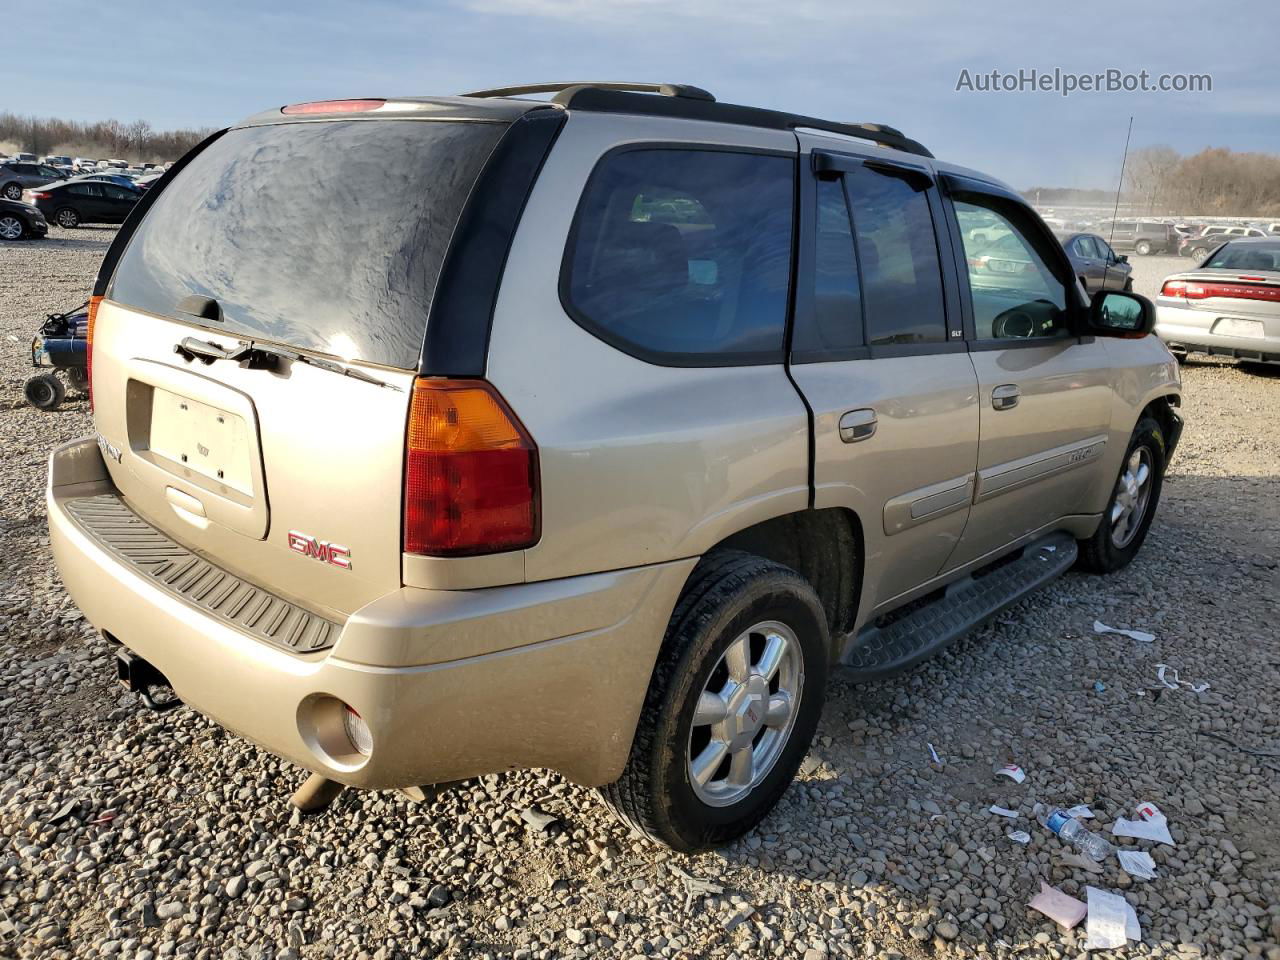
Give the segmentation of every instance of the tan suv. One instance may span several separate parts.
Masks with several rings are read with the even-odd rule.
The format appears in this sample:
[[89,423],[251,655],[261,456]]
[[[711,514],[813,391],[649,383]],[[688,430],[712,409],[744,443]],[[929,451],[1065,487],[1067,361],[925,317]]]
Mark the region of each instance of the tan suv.
[[[110,249],[95,289],[90,362],[97,435],[56,449],[47,491],[53,548],[67,588],[89,620],[120,645],[120,677],[158,707],[166,692],[314,774],[311,784],[414,789],[514,768],[544,767],[591,786],[632,826],[681,850],[720,845],[754,826],[788,786],[813,737],[831,669],[869,680],[907,668],[1075,563],[1103,573],[1127,564],[1144,540],[1179,431],[1177,363],[1151,331],[1150,303],[1111,291],[1088,302],[1054,236],[1020,197],[989,177],[942,162],[895,130],[722,104],[697,87],[587,84],[512,88],[457,97],[322,102],[270,110],[206,140],[149,191]],[[1021,249],[1008,270],[981,268],[968,232],[997,223]]]

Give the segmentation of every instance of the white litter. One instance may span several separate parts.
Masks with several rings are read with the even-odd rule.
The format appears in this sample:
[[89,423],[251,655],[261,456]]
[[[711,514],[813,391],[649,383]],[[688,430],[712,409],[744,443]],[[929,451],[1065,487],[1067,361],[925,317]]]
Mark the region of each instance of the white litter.
[[927,745],[933,762],[942,767],[943,762],[932,744],[928,743]]
[[1024,831],[1009,831],[1006,835],[1010,840],[1023,845],[1029,844],[1031,839],[1030,834]]
[[1141,941],[1141,933],[1136,913],[1131,905],[1121,896],[1088,886],[1086,890],[1088,916],[1086,950],[1105,949],[1115,949],[1125,946],[1127,940]]
[[1121,849],[1116,852],[1122,868],[1132,876],[1147,880],[1156,878],[1155,863],[1150,854],[1143,851]]
[[1025,779],[1026,775],[1022,768],[1016,764],[1008,763],[1010,764],[999,765],[993,768],[993,775],[1007,777],[1020,785]]
[[1087,908],[1085,903],[1040,880],[1040,891],[1027,905],[1047,916],[1065,929],[1070,929],[1077,925],[1086,916]]
[[1142,631],[1117,628],[1113,628],[1095,619],[1094,626],[1094,632],[1097,634],[1118,634],[1127,636],[1136,641],[1144,643],[1152,643],[1156,638],[1153,634]]
[[992,805],[989,809],[990,812],[1006,818],[1015,819],[1019,817],[1019,814],[1012,810],[995,805]]
[[1175,845],[1168,828],[1168,822],[1165,816],[1153,802],[1146,802],[1136,807],[1141,820],[1131,820],[1118,817],[1113,826],[1113,835],[1145,839],[1173,846]]
[[1100,874],[1104,872],[1101,864],[1083,855],[1065,851],[1061,851],[1058,857],[1059,861],[1065,866],[1084,870],[1091,873]]
[[1189,687],[1193,692],[1198,694],[1206,691],[1211,687],[1207,681],[1196,684],[1186,681],[1180,680],[1178,670],[1160,662],[1157,666],[1157,679],[1168,689],[1176,690],[1181,686]]
[[1095,817],[1088,804],[1079,804],[1068,809],[1066,813],[1070,816],[1077,819],[1093,819]]

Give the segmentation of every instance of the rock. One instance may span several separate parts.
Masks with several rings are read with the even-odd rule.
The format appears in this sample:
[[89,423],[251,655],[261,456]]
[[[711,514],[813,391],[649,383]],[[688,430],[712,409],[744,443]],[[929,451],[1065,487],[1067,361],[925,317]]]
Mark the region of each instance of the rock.
[[156,910],[156,914],[161,921],[168,920],[182,915],[185,910],[184,904],[174,901],[166,901],[157,905]]
[[231,878],[227,881],[224,888],[226,896],[232,899],[239,898],[247,888],[248,882],[245,876],[240,875]]
[[565,931],[565,935],[568,940],[576,945],[581,945],[587,942],[587,936],[585,932],[579,929],[573,928],[569,928]]
[[951,921],[944,920],[937,923],[934,928],[934,932],[940,937],[945,940],[954,940],[959,936],[960,932],[959,927]]

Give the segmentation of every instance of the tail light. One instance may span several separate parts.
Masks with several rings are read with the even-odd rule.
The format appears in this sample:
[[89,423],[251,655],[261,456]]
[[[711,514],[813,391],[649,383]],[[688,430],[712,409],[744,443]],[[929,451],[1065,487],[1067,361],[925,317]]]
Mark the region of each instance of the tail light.
[[86,333],[86,379],[88,386],[91,413],[93,409],[93,387],[92,368],[94,331],[97,314],[103,297],[99,295],[90,297],[88,307]]
[[479,380],[419,379],[414,384],[407,431],[404,518],[404,551],[409,553],[439,556],[463,556],[519,549],[538,541],[540,503],[536,446],[507,404],[489,383]]
[[32,191],[31,196],[33,200],[46,200],[51,198],[52,194],[48,192],[40,192]]
[[1162,286],[1161,294],[1168,297],[1192,300],[1197,300],[1218,297],[1280,303],[1280,286],[1215,282],[1203,282],[1176,280],[1169,280]]

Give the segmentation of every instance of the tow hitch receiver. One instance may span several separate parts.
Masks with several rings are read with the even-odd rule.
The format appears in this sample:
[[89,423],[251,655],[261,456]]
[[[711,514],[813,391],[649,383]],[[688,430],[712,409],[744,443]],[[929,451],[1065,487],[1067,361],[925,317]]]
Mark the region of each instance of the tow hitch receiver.
[[[169,711],[182,705],[182,701],[173,693],[172,688],[162,673],[148,662],[126,650],[119,650],[116,654],[117,677],[123,686],[137,694],[148,709],[158,712]],[[158,700],[152,695],[152,688],[162,688],[168,691],[168,695]]]

